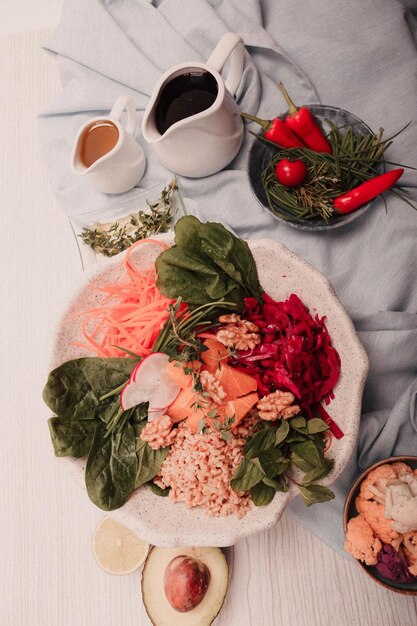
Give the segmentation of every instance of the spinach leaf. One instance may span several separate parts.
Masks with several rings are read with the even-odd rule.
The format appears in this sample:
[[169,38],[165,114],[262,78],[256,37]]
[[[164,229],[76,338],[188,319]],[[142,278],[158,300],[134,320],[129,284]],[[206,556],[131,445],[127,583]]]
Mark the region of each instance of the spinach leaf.
[[273,499],[276,493],[276,489],[266,484],[263,481],[253,486],[250,490],[250,494],[255,506],[264,506],[270,503]]
[[140,439],[140,434],[146,425],[147,421],[144,421],[139,423],[134,424],[134,430],[136,442],[135,447],[138,462],[137,473],[135,480],[135,489],[151,481],[158,473],[169,451],[169,447],[161,448],[158,450],[153,450],[148,443]]
[[59,457],[70,456],[78,458],[87,456],[92,444],[96,427],[99,422],[96,420],[69,420],[58,417],[53,417],[48,420],[48,424],[55,455]]
[[277,491],[283,492],[287,492],[289,489],[287,482],[283,474],[275,477],[275,479],[272,479],[268,477],[264,477],[262,481],[265,484],[269,486],[274,488]]
[[305,440],[307,441],[292,444],[292,451],[291,460],[304,471],[309,471],[322,464],[322,455],[313,441]]
[[323,432],[329,429],[329,427],[324,420],[323,420],[319,418],[313,418],[307,421],[307,431],[309,434],[313,434]]
[[[129,421],[135,427],[141,424],[143,428],[144,424],[145,425],[148,415],[149,402],[145,402],[135,406]],[[136,436],[136,430],[135,433]]]
[[128,421],[121,432],[120,440],[116,443],[115,436],[104,438],[105,424],[98,424],[87,460],[85,475],[85,481],[88,494],[93,503],[100,508],[107,511],[119,508],[127,501],[134,489],[137,472],[138,462],[136,454],[136,441],[134,429]]
[[[254,504],[258,506],[269,504],[272,500],[276,491],[287,492],[289,488],[288,483],[289,478],[298,486],[306,506],[335,497],[329,489],[313,483],[327,475],[333,467],[333,460],[323,456],[324,442],[322,434],[324,429],[322,420],[308,420],[302,416],[297,416],[287,420],[281,419],[257,432],[248,439],[244,446],[245,455],[237,469],[230,483],[233,490],[242,491],[249,489]],[[291,474],[291,462],[306,473],[300,483]]]
[[45,403],[58,415],[48,420],[52,442],[56,456],[88,457],[85,472],[85,480],[88,494],[93,503],[104,510],[112,510],[120,507],[127,501],[134,489],[152,480],[159,470],[168,452],[168,448],[155,451],[147,444],[138,438],[147,421],[148,403],[143,403],[125,412],[121,412],[119,393],[137,362],[137,359],[88,357],[68,361],[50,373],[44,392]]
[[169,447],[162,448],[155,450],[152,449],[147,442],[142,442],[140,439],[140,443],[136,445],[137,463],[138,461],[137,472],[135,482],[135,489],[138,488],[151,480],[158,474],[159,470],[169,451]]
[[253,296],[261,302],[262,296],[262,291],[259,283],[255,261],[246,242],[236,237],[221,224],[209,222],[201,225],[200,232],[200,236],[202,241],[201,248],[224,272],[235,280],[240,285],[245,289],[247,295]]
[[305,418],[300,416],[297,416],[291,419],[290,420],[290,424],[291,428],[298,432],[305,434],[307,433],[307,431],[306,426],[307,422]]
[[[175,225],[175,243],[180,249],[185,250],[189,256],[198,260],[202,260],[206,264],[210,265],[211,263],[210,259],[201,251],[200,230],[202,224],[198,218],[194,216],[185,216],[176,222],[181,222],[180,226]],[[216,267],[213,263],[212,267]]]
[[236,470],[230,482],[231,487],[235,492],[246,491],[261,481],[264,475],[263,471],[253,462],[244,458]]
[[279,446],[282,442],[283,443],[289,433],[290,429],[290,426],[287,420],[283,419],[282,422],[276,430],[275,433],[275,445]]
[[183,216],[175,226],[175,245],[161,254],[155,262],[158,276],[157,283],[158,288],[165,296],[176,299],[180,297],[189,304],[194,306],[222,300],[228,300],[242,306],[243,298],[249,295],[261,299],[261,289],[254,260],[247,244],[236,237],[220,224],[207,222],[203,224],[194,216]]
[[245,456],[247,459],[251,459],[257,457],[260,452],[269,448],[274,445],[276,434],[275,429],[270,427],[265,427],[254,435],[245,443],[244,448]]
[[306,441],[306,434],[303,434],[291,429],[289,435],[285,438],[285,443],[290,444],[297,442],[302,442]]
[[47,383],[43,391],[43,399],[47,405],[58,417],[77,420],[90,419],[100,416],[101,411],[107,407],[106,403],[100,403],[99,398],[126,382],[137,360],[129,358],[113,358],[85,357],[68,361],[52,371],[49,375]]
[[146,487],[153,493],[161,497],[167,497],[169,493],[170,489],[170,487],[163,489],[156,484],[152,481],[146,483]]
[[180,296],[189,304],[200,304],[224,298],[235,286],[218,273],[218,269],[193,258],[178,246],[174,246],[161,254],[156,261],[156,267],[158,275],[158,287],[167,297],[176,298]]
[[324,458],[321,465],[319,465],[312,470],[306,473],[302,481],[302,485],[306,486],[315,481],[325,477],[329,473],[332,468],[334,463],[332,459],[328,458]]
[[281,450],[278,448],[271,448],[260,453],[258,457],[262,469],[268,477],[273,478],[284,472],[288,468],[290,461],[283,457]]
[[335,495],[331,490],[326,487],[320,485],[312,484],[314,485],[304,486],[300,485],[299,488],[305,505],[310,506],[316,503],[328,501],[334,499]]

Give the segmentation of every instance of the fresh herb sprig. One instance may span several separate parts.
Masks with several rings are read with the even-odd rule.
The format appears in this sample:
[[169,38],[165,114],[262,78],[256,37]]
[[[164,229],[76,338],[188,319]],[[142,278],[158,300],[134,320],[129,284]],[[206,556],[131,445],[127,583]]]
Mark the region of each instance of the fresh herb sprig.
[[[327,476],[333,466],[333,460],[324,456],[324,439],[322,433],[328,429],[327,424],[319,418],[307,419],[301,416],[296,416],[288,420],[280,419],[273,423],[267,424],[247,441],[244,447],[245,456],[236,470],[231,482],[232,490],[239,492],[249,490],[255,506],[268,505],[273,499],[277,491],[284,492],[288,491],[290,483],[297,484],[305,506],[334,499],[334,493],[329,489],[315,482]],[[298,479],[295,469],[304,471],[303,479]]]
[[[333,149],[333,154],[315,152],[307,148],[282,149],[260,135],[256,135],[257,139],[270,145],[273,152],[270,161],[261,174],[262,182],[270,209],[274,213],[278,213],[281,218],[290,220],[294,218],[306,220],[321,218],[327,223],[334,215],[333,200],[338,196],[352,189],[361,183],[376,176],[383,163],[401,165],[385,159],[384,154],[391,145],[394,137],[383,139],[383,128],[376,133],[355,133],[352,125],[342,128],[336,127],[330,120],[325,120],[330,128],[328,136]],[[305,182],[299,187],[289,188],[279,183],[275,174],[275,168],[280,160],[287,159],[301,159],[307,164],[307,176]],[[416,208],[406,197],[407,191],[399,186],[390,191],[400,197],[414,208]],[[410,166],[400,165],[412,169],[417,169]]]
[[85,244],[90,246],[94,251],[108,257],[112,257],[127,249],[134,243],[142,239],[168,231],[177,210],[175,199],[178,187],[177,180],[173,179],[161,192],[161,197],[154,203],[147,202],[148,208],[121,218],[115,222],[104,224],[97,224],[92,228],[85,227],[79,236]]
[[237,309],[236,304],[232,302],[217,301],[201,305],[191,311],[187,308],[181,309],[182,299],[178,298],[175,303],[169,306],[169,315],[168,319],[163,326],[153,348],[154,352],[164,352],[174,358],[188,361],[201,358],[199,356],[205,349],[201,339],[198,337],[199,333],[215,328],[218,324],[217,318],[221,309]]
[[199,434],[205,434],[209,432],[211,427],[217,430],[223,440],[227,442],[231,440],[233,436],[231,430],[236,420],[236,416],[234,415],[230,417],[224,416],[220,416],[216,408],[208,412],[197,424]]

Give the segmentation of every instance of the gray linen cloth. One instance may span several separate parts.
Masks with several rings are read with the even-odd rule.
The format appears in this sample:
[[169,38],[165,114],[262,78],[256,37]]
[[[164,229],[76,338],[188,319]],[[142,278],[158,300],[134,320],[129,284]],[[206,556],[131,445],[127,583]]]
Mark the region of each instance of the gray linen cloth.
[[[245,71],[236,97],[240,109],[269,119],[286,110],[275,84],[281,79],[298,103],[320,102],[350,110],[376,131],[382,125],[388,137],[417,116],[416,2],[389,0],[314,0],[167,0],[151,3],[144,0],[69,0],[65,5],[62,20],[46,47],[57,57],[64,91],[40,118],[40,135],[52,186],[67,216],[74,216],[111,205],[117,198],[96,192],[83,180],[71,173],[69,159],[73,140],[79,126],[91,116],[109,111],[120,92],[133,97],[140,121],[154,85],[164,70],[179,62],[206,60],[222,35],[230,30],[241,34],[246,46]],[[388,212],[381,201],[354,222],[335,230],[318,233],[297,230],[277,221],[255,201],[246,178],[246,158],[252,139],[247,132],[240,152],[230,167],[211,177],[196,180],[180,178],[188,211],[208,219],[225,222],[242,238],[274,237],[323,272],[330,280],[351,317],[371,362],[363,399],[361,427],[357,448],[345,470],[334,486],[336,500],[305,509],[298,497],[288,506],[288,513],[334,548],[342,552],[343,538],[341,515],[345,493],[356,475],[370,464],[392,454],[417,454],[417,245],[417,212],[392,195],[388,198]],[[417,165],[417,123],[413,121],[409,128],[397,137],[388,155],[392,161]],[[146,151],[147,169],[140,187],[146,188],[170,176],[145,144],[139,130],[136,136]],[[402,179],[415,186],[417,175],[409,170]],[[121,201],[139,192],[134,190],[120,196]],[[414,190],[409,197],[417,202]]]

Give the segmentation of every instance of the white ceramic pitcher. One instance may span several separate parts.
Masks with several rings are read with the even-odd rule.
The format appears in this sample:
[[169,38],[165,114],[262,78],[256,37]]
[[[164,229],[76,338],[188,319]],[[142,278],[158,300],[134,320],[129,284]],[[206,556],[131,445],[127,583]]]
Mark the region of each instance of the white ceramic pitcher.
[[[79,130],[76,137],[71,157],[72,170],[76,174],[86,176],[96,189],[102,192],[110,194],[117,194],[127,191],[135,186],[144,174],[146,159],[142,148],[136,140],[134,136],[137,120],[136,111],[132,100],[125,95],[121,95],[117,99],[108,116],[98,116],[87,121]],[[81,151],[84,136],[96,123],[108,121],[116,127],[118,132],[117,142],[111,150],[103,155],[88,167],[83,162],[81,158]],[[127,112],[127,123],[125,129],[121,124],[120,119],[125,108]]]
[[[240,83],[244,64],[244,47],[242,38],[234,33],[227,33],[221,39],[206,63],[195,62],[178,64],[164,74],[156,85],[144,114],[142,125],[142,132],[145,139],[153,148],[162,164],[173,172],[184,176],[196,178],[211,175],[227,166],[236,155],[240,148],[243,136],[243,125],[238,108],[233,97]],[[155,111],[165,86],[176,77],[195,72],[209,72],[217,83],[217,95],[212,105],[199,113],[190,116],[173,123],[162,135],[158,130],[155,117]],[[230,57],[230,66],[225,80],[220,73]]]

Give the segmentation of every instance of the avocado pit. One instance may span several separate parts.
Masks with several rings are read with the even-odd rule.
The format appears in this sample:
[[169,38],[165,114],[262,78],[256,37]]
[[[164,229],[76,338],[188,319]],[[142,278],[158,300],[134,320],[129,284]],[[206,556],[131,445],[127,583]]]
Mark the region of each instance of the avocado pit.
[[192,610],[200,604],[206,594],[210,579],[210,574],[206,565],[201,561],[189,556],[181,555],[174,558],[167,567],[164,574],[164,588],[165,594],[169,602],[174,609],[179,612],[188,612]]
[[226,595],[228,584],[228,567],[225,555],[220,548],[205,547],[179,546],[173,548],[155,547],[151,549],[145,562],[142,577],[142,594],[145,607],[153,626],[210,626],[221,609]]

